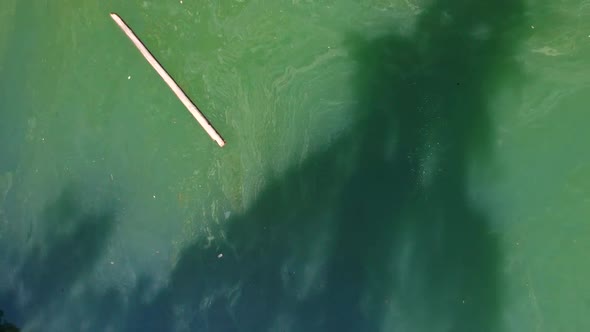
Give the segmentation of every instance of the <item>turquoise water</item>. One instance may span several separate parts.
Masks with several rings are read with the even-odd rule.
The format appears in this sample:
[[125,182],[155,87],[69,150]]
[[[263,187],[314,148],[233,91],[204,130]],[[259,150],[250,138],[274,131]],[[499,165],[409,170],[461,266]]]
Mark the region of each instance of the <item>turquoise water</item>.
[[[0,7],[0,307],[7,319],[26,330],[163,331],[584,331],[590,328],[589,268],[586,257],[590,232],[590,155],[586,152],[590,73],[590,3],[578,0],[551,3],[542,1],[375,0],[371,1],[171,1],[35,2],[4,0]],[[228,141],[222,150],[208,137],[112,21],[108,13],[118,12]]]

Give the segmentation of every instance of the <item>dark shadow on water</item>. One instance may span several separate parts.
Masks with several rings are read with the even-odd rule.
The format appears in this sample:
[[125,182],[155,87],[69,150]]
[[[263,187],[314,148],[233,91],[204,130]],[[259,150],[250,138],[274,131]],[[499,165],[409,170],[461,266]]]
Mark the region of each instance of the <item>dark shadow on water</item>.
[[73,186],[65,188],[55,201],[50,202],[39,216],[39,227],[44,227],[42,238],[31,241],[32,246],[23,261],[13,261],[16,270],[14,275],[9,282],[13,287],[6,291],[0,293],[0,306],[13,321],[21,325],[42,314],[47,313],[52,306],[64,304],[65,294],[69,293],[76,283],[87,278],[101,255],[112,232],[115,220],[115,206],[103,206],[99,210],[82,202],[87,194]]
[[355,126],[332,145],[286,173],[266,188],[247,212],[228,221],[227,241],[211,247],[199,242],[185,249],[171,276],[170,283],[156,298],[133,309],[127,318],[127,330],[167,330],[184,327],[192,330],[215,331],[448,331],[493,331],[497,329],[502,298],[499,275],[502,257],[497,237],[491,232],[486,212],[474,207],[468,194],[468,169],[474,163],[487,161],[492,137],[489,110],[490,98],[504,76],[518,70],[512,58],[523,22],[523,4],[517,0],[474,1],[438,0],[419,15],[416,30],[411,36],[388,35],[372,40],[351,37],[350,46],[358,62],[358,71],[354,81],[359,101]]
[[1,309],[0,311],[0,332],[19,332],[20,330],[18,327],[13,324],[9,322],[4,319],[4,313]]

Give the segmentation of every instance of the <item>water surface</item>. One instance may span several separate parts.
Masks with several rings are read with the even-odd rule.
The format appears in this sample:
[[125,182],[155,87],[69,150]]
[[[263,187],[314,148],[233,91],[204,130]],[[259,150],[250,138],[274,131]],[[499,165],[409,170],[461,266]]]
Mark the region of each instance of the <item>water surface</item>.
[[[321,331],[583,331],[590,328],[586,313],[590,308],[588,250],[590,202],[590,155],[586,152],[590,75],[590,3],[581,0],[541,1],[372,0],[368,1],[154,1],[34,2],[6,0],[0,6],[0,307],[8,320],[28,330]],[[223,150],[211,141],[111,20],[110,11],[122,16],[228,141]]]

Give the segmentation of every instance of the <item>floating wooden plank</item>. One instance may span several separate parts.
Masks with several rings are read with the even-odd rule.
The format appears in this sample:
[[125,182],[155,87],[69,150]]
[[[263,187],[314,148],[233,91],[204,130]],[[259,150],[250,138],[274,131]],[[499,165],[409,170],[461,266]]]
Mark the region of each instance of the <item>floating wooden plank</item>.
[[212,139],[221,147],[225,146],[225,141],[195,105],[173,79],[160,64],[129,27],[117,14],[111,13],[110,15],[117,24],[137,48],[144,57],[161,77],[180,100],[198,122]]

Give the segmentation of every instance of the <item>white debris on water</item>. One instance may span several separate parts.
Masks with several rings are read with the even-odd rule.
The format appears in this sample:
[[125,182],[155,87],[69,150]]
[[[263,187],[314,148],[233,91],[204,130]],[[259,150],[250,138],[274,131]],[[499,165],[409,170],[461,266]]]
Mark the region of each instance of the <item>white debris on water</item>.
[[128,76],[128,80],[132,79],[131,78],[131,76]]
[[220,252],[217,256],[217,258],[222,258],[223,256],[222,252],[221,254]]
[[226,221],[231,215],[231,211],[226,211],[224,214]]
[[545,46],[540,48],[534,49],[532,51],[533,53],[537,53],[542,54],[548,56],[557,56],[565,54],[556,49],[548,46]]

